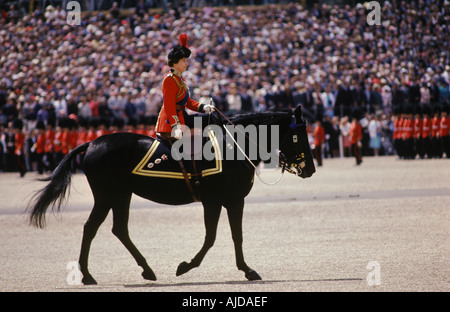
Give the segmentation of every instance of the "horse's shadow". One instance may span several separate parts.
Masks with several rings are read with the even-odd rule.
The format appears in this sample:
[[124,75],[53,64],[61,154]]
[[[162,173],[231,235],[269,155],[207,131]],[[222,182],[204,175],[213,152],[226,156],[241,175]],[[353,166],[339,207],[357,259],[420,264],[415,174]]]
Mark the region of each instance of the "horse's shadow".
[[134,284],[124,285],[125,288],[151,288],[174,287],[183,287],[200,286],[223,285],[247,285],[251,284],[253,285],[257,284],[262,285],[267,284],[290,283],[296,283],[319,282],[331,282],[354,281],[362,281],[362,278],[332,278],[330,279],[321,279],[299,280],[268,280],[246,281],[227,281],[217,282],[213,281],[209,282],[192,282],[170,283],[156,283]]

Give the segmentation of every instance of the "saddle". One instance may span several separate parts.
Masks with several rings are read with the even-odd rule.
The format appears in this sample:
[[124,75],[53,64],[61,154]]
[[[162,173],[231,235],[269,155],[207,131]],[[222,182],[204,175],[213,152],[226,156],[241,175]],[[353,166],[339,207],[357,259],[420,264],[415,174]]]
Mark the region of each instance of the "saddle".
[[[180,155],[172,155],[172,149],[175,148],[177,143],[159,135],[153,142],[145,155],[132,172],[133,174],[150,177],[170,179],[184,179],[188,188],[192,195],[194,201],[200,201],[199,192],[199,187],[203,179],[208,176],[220,173],[222,172],[222,153],[220,145],[213,131],[208,131],[208,138],[202,138],[202,144],[191,144],[190,149],[180,151],[182,157],[180,160]],[[209,141],[214,151],[214,159],[208,160],[202,155],[203,147]],[[181,147],[186,149],[186,145]],[[198,137],[193,139],[199,139]]]

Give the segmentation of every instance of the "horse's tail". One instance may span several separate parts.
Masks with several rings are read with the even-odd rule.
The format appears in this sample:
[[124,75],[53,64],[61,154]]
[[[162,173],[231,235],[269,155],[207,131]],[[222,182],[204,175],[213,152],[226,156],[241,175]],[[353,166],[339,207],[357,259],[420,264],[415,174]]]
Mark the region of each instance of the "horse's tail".
[[52,205],[52,211],[56,208],[58,212],[60,211],[68,190],[70,190],[71,179],[72,175],[72,162],[78,154],[86,151],[90,143],[86,143],[79,146],[65,156],[54,171],[50,177],[42,179],[40,180],[43,181],[50,182],[42,189],[36,192],[31,201],[27,209],[30,213],[29,220],[30,224],[40,228],[45,228],[45,214],[49,206]]

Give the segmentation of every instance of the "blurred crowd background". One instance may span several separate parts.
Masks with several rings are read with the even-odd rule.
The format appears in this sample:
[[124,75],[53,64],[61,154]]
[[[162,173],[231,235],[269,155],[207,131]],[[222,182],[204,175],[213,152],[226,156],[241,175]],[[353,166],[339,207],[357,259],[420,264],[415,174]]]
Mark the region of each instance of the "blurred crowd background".
[[[394,142],[395,116],[402,114],[441,114],[448,111],[450,72],[449,0],[381,1],[381,25],[371,25],[366,21],[370,10],[365,3],[354,1],[251,1],[82,1],[81,25],[68,25],[64,1],[3,1],[0,16],[0,171],[52,170],[51,163],[81,143],[74,139],[56,156],[55,148],[44,156],[38,158],[36,144],[39,134],[50,127],[56,132],[90,130],[98,135],[113,131],[138,131],[154,136],[154,124],[162,103],[161,83],[168,71],[167,54],[177,42],[179,33],[188,33],[191,54],[188,71],[183,75],[190,87],[192,99],[208,104],[210,97],[221,111],[229,115],[302,105],[311,126],[319,119],[326,126],[326,141],[323,151],[324,157],[347,157],[345,131],[350,118],[357,116],[364,129],[363,156],[397,154]],[[374,120],[381,145],[376,150],[370,146],[370,122]],[[18,131],[23,133],[24,143],[18,156],[16,137]],[[17,165],[17,157],[22,159],[23,168]],[[60,137],[55,144],[63,144]]]

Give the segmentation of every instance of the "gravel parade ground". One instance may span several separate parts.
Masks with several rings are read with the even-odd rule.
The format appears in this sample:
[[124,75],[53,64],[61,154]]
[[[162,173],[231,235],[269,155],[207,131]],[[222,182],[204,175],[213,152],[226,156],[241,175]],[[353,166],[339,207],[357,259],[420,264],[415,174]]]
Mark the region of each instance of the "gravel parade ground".
[[[361,166],[356,166],[353,158],[335,159],[324,159],[324,163],[311,178],[303,180],[286,172],[280,183],[272,186],[264,185],[256,176],[253,190],[247,198],[244,213],[244,253],[247,264],[259,273],[263,281],[248,282],[235,265],[234,250],[225,210],[222,210],[216,241],[201,266],[179,277],[174,276],[178,265],[181,261],[189,261],[200,249],[204,236],[202,205],[198,203],[182,206],[164,206],[133,196],[131,207],[129,225],[131,239],[146,258],[158,278],[154,283],[141,278],[141,270],[128,252],[111,232],[112,214],[104,222],[92,244],[89,262],[90,271],[99,284],[92,286],[79,285],[73,263],[78,260],[83,227],[93,205],[92,195],[84,175],[75,173],[68,203],[61,214],[47,214],[47,226],[43,231],[28,225],[24,209],[33,192],[43,187],[45,183],[37,182],[37,173],[29,173],[21,179],[18,173],[0,173],[0,227],[2,231],[0,242],[0,288],[2,292],[263,292],[448,292],[450,288],[450,159],[416,160],[400,160],[395,156],[383,157],[365,157]],[[281,171],[264,170],[261,177],[268,181],[276,181]]]

